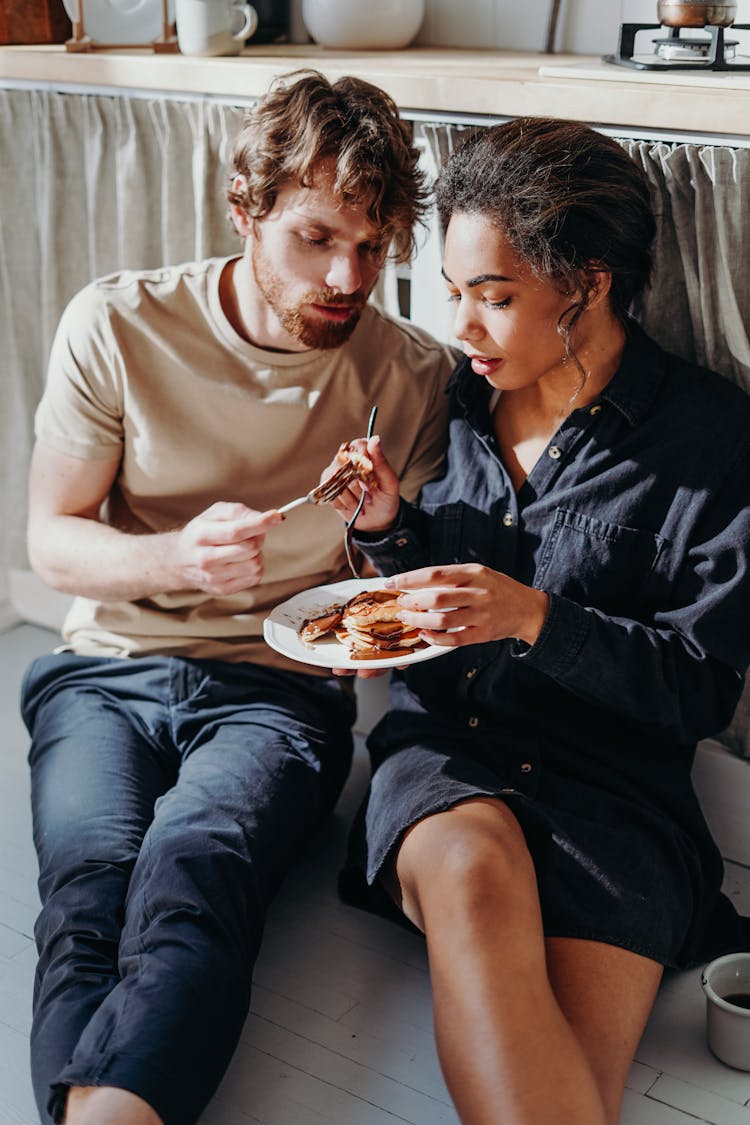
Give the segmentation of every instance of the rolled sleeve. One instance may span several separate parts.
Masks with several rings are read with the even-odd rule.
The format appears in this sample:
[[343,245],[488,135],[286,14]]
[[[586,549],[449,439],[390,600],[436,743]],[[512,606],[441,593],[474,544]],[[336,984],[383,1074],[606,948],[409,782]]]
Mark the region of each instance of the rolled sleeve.
[[590,634],[591,618],[585,609],[573,601],[551,593],[549,608],[537,640],[531,647],[518,640],[513,645],[513,655],[555,679],[560,679],[585,656],[587,638]]

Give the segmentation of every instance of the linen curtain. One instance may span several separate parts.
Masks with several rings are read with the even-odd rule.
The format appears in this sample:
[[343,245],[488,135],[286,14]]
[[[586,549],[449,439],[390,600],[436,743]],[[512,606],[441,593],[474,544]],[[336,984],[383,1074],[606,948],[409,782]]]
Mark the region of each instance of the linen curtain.
[[[224,192],[233,144],[244,110],[209,99],[148,98],[100,94],[60,93],[46,90],[0,89],[0,522],[0,626],[13,619],[8,606],[9,570],[25,566],[26,481],[33,438],[33,414],[44,385],[48,352],[60,314],[71,296],[93,278],[124,268],[149,268],[240,251],[241,245],[228,220]],[[373,297],[391,311],[398,306],[396,268],[387,269]]]
[[721,373],[750,392],[750,215],[747,204],[750,194],[750,149],[732,147],[624,140],[620,142],[641,165],[649,181],[657,217],[656,266],[652,284],[636,314],[650,334],[669,350]]
[[0,90],[0,410],[0,516],[3,532],[0,542],[0,599],[7,598],[9,568],[24,566],[25,493],[29,457],[33,440],[33,413],[43,388],[48,352],[60,313],[74,293],[95,277],[122,268],[146,268],[238,250],[239,242],[226,220],[223,190],[231,142],[241,119],[241,110],[209,101],[146,100],[130,97],[69,95],[41,90]]

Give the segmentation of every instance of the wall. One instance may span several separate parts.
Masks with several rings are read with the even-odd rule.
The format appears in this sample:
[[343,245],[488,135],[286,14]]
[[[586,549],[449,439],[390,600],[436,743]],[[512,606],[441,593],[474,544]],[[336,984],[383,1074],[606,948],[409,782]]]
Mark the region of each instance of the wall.
[[[544,49],[551,0],[426,0],[425,18],[416,42],[420,45],[442,45],[462,47],[493,47],[536,51]],[[611,52],[616,48],[618,28],[621,22],[656,22],[657,0],[562,0],[556,42],[557,50],[588,54]],[[750,0],[738,0],[737,23],[750,23]]]

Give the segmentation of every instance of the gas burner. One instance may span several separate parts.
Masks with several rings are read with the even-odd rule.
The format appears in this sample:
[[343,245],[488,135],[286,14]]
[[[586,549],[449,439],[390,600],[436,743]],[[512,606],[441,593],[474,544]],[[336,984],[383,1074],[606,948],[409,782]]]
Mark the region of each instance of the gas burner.
[[[656,38],[652,40],[657,58],[667,61],[682,60],[691,61],[709,59],[712,46],[712,40],[701,37],[683,37],[671,35],[663,38]],[[731,60],[735,58],[738,41],[724,39],[724,59]]]
[[[636,54],[635,43],[637,32],[649,30],[662,30],[662,24],[622,23],[620,30],[617,55],[603,55],[604,62],[644,70],[708,70],[729,73],[736,71],[750,71],[750,58],[736,55],[737,40],[726,40],[724,26],[708,25],[701,29],[707,36],[682,35],[683,27],[668,27],[666,36],[653,39],[654,51],[652,56]],[[750,25],[734,24],[733,30],[750,30]],[[738,57],[745,61],[734,61]]]

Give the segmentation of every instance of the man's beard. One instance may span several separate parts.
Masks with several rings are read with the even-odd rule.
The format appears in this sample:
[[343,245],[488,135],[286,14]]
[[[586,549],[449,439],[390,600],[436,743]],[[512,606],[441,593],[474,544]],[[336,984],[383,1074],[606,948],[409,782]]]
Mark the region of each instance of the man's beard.
[[[349,339],[360,319],[366,300],[362,295],[343,295],[332,290],[309,291],[292,306],[285,303],[285,285],[281,278],[273,272],[258,243],[253,246],[251,260],[254,278],[259,290],[286,332],[305,347],[312,349],[336,349]],[[334,306],[353,310],[347,321],[336,321],[325,319],[322,315],[305,316],[301,309],[309,304]]]

